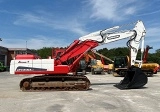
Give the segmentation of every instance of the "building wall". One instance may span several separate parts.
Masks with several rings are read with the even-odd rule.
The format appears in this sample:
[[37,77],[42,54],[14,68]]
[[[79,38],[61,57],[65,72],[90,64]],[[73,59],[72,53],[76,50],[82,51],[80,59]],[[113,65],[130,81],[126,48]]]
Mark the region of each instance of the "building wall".
[[7,66],[10,66],[10,61],[14,59],[15,59],[16,55],[19,54],[34,54],[30,49],[22,48],[8,48],[8,51],[7,60],[8,58],[7,62]]
[[14,59],[14,51],[9,51],[7,57],[8,61],[7,59],[7,66],[10,66],[10,61]]
[[0,46],[0,62],[2,62],[6,67],[7,65],[7,61],[8,49],[4,47]]
[[14,57],[18,54],[34,54],[30,49],[24,48],[7,48],[0,46],[0,62],[1,62],[6,66],[10,66],[10,61],[16,58]]

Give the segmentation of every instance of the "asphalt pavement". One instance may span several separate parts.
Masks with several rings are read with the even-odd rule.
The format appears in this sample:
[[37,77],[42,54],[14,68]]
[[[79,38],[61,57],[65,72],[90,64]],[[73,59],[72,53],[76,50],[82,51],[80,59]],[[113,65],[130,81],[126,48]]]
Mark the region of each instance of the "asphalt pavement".
[[54,91],[32,92],[22,92],[19,88],[19,83],[22,79],[31,76],[24,76],[10,75],[9,72],[0,72],[0,112],[159,112],[160,110],[160,73],[156,74],[152,77],[148,77],[148,83],[143,87],[145,88],[137,89],[121,90],[113,86],[115,84],[120,82],[124,77],[115,77],[109,74],[101,75],[95,75],[87,74],[86,76],[90,79],[91,83],[90,90],[86,91]]

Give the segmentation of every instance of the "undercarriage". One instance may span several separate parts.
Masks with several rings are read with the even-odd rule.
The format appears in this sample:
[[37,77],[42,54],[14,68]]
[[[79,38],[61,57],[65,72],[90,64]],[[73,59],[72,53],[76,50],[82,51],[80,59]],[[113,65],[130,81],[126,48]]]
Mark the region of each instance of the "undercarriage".
[[30,78],[26,78],[22,80],[21,79],[20,85],[20,89],[23,91],[59,91],[57,90],[62,91],[73,91],[88,90],[90,86],[90,82],[88,78],[86,76],[70,75],[44,75],[42,76],[35,76]]

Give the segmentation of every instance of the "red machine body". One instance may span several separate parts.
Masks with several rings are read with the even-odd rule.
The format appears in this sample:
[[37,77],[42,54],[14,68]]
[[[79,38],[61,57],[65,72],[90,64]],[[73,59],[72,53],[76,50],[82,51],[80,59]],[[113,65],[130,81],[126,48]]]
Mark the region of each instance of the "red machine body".
[[16,55],[15,59],[17,60],[26,59],[41,59],[41,57],[36,55],[30,54],[18,54],[20,55]]
[[[51,60],[52,63],[54,68],[52,69],[54,70],[45,70],[41,69],[38,67],[39,70],[38,70],[33,67],[28,68],[27,66],[26,70],[23,66],[24,69],[22,70],[17,70],[16,67],[11,67],[16,69],[10,70],[13,72],[17,75],[20,74],[31,74],[29,75],[36,74],[48,74],[53,75],[62,74],[66,74],[66,75],[70,72],[75,72],[79,64],[80,59],[83,57],[86,52],[98,46],[98,42],[92,40],[84,41],[76,40],[65,50],[57,50],[56,54],[53,57],[52,55],[54,61]],[[17,60],[24,60],[17,63],[28,63],[28,61],[41,60],[44,62],[46,60],[46,61],[51,59],[40,59],[39,59],[33,55],[17,55],[15,60],[12,60],[13,62]],[[33,64],[35,63],[30,62]],[[15,65],[14,63],[13,65]]]
[[147,45],[145,49],[145,50],[143,58],[143,63],[146,63],[147,61],[148,56],[148,52],[150,49],[154,49],[153,48]]

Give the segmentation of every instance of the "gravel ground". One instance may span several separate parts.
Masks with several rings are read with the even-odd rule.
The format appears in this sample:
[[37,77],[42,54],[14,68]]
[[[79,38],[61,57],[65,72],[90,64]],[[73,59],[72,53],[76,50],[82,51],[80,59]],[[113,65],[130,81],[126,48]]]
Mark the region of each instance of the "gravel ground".
[[0,112],[84,112],[139,112],[159,112],[160,110],[160,73],[156,74],[152,77],[148,77],[148,83],[146,84],[144,88],[140,89],[120,90],[112,85],[121,82],[119,81],[123,79],[123,77],[113,77],[113,76],[106,73],[106,75],[93,75],[89,74],[85,75],[90,79],[92,85],[91,86],[91,90],[85,91],[61,91],[39,92],[22,92],[19,88],[19,84],[20,80],[29,76],[23,76],[11,75],[7,72],[1,72],[0,75]]

